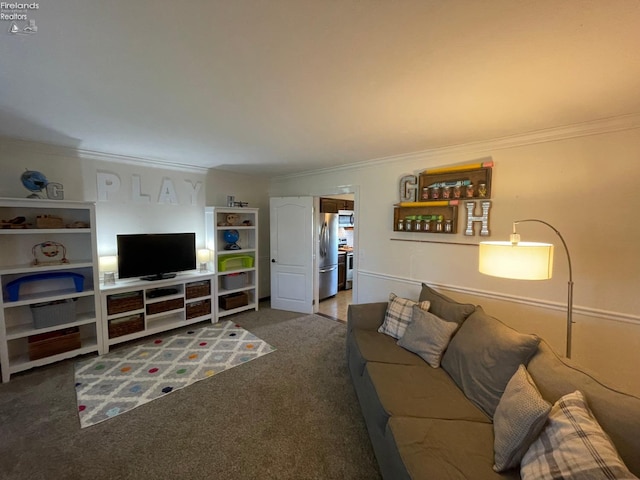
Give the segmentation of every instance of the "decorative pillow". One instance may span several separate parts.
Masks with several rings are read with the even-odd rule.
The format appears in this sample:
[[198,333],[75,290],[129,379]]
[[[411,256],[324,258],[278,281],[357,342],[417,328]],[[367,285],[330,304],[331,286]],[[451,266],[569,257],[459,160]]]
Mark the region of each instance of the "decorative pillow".
[[429,311],[443,320],[453,321],[460,324],[470,315],[474,312],[475,306],[471,304],[463,304],[435,291],[423,283],[419,301],[430,301]]
[[403,336],[398,340],[397,344],[402,347],[418,355],[434,368],[439,368],[441,357],[449,342],[452,336],[459,326],[456,322],[448,321],[444,320],[429,312],[424,310],[415,304],[412,309],[412,320],[406,328]]
[[478,306],[473,314],[465,320],[457,334],[452,339],[442,359],[442,367],[453,379],[458,386],[473,403],[492,417],[508,382],[521,364],[526,365],[532,355],[536,352],[540,340],[537,336],[520,333],[487,314]]
[[608,435],[604,432],[590,410],[583,395],[579,390],[561,397],[551,409],[547,424],[537,440],[533,442],[523,457],[521,468],[521,476],[523,480],[546,478],[563,478],[596,480],[603,479],[638,479],[624,465]]
[[544,427],[551,409],[551,404],[542,397],[524,365],[520,365],[518,369],[508,383],[495,411],[494,418],[494,471],[501,472],[519,466],[523,456],[531,444],[538,436]]
[[411,322],[412,316],[412,306],[419,305],[423,310],[428,310],[429,306],[429,301],[419,302],[399,297],[392,292],[389,297],[389,302],[383,323],[378,329],[378,332],[387,334],[397,339],[403,336],[407,325]]

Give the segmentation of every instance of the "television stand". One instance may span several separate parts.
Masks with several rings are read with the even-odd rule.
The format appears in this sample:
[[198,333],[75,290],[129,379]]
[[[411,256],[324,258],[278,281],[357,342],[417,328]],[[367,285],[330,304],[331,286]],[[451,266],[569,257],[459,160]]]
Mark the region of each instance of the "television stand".
[[115,285],[100,285],[103,317],[102,322],[104,348],[106,352],[116,344],[160,333],[169,330],[205,321],[215,323],[217,319],[212,304],[216,294],[215,272],[184,272],[173,277],[150,282],[139,279],[130,279],[118,280]]

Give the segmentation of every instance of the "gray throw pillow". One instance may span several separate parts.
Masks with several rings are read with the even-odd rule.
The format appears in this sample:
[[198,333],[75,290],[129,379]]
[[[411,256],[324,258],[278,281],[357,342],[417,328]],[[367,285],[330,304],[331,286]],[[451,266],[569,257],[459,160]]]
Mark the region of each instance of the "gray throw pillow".
[[442,359],[442,367],[453,379],[458,386],[472,402],[492,418],[502,395],[508,382],[521,364],[527,365],[530,358],[537,350],[540,339],[534,335],[520,333],[487,314],[478,306],[473,314],[467,318],[451,341]]
[[523,480],[535,480],[543,478],[602,479],[637,480],[636,476],[631,473],[621,459],[610,437],[604,432],[589,408],[582,393],[577,390],[560,398],[552,408],[546,425],[539,437],[529,447],[522,460],[520,473]]
[[424,301],[418,302],[400,297],[393,293],[390,293],[389,300],[383,323],[378,329],[378,333],[383,333],[397,339],[401,338],[404,334],[406,328],[411,321],[413,316],[412,307],[417,305],[426,311],[429,307],[429,301]]
[[437,369],[440,365],[441,358],[454,332],[458,329],[459,325],[455,322],[444,320],[431,313],[420,308],[417,305],[413,307],[413,313],[412,320],[407,327],[402,337],[398,340],[397,344],[402,347],[418,355],[426,361],[432,367]]
[[551,409],[551,404],[542,397],[524,365],[520,365],[518,369],[508,383],[495,411],[494,420],[494,471],[501,472],[519,466],[523,456],[531,444],[538,436],[544,427]]
[[429,300],[430,304],[429,311],[435,315],[445,320],[452,321],[461,324],[470,315],[474,312],[475,306],[471,304],[466,304],[460,303],[434,290],[427,285],[423,283],[421,292],[419,297],[419,301]]

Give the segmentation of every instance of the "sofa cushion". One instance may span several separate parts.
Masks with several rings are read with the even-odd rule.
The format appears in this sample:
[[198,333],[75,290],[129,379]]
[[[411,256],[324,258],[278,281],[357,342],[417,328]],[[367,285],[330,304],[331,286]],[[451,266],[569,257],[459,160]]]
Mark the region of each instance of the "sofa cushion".
[[466,304],[460,303],[434,290],[427,285],[423,283],[421,292],[419,297],[419,301],[430,301],[429,311],[439,317],[443,319],[456,322],[460,324],[470,315],[474,312],[475,306],[471,304]]
[[397,417],[393,416],[389,421],[387,428],[394,439],[399,453],[412,480],[431,480],[438,479],[456,480],[519,479],[519,472],[515,470],[500,474],[492,470],[493,458],[493,434],[491,424],[456,420]]
[[540,340],[537,336],[520,333],[487,314],[478,306],[473,314],[465,321],[451,341],[442,359],[442,366],[471,400],[492,418],[495,410],[508,382],[521,364],[526,365],[538,346]]
[[418,366],[412,365],[399,365],[369,362],[366,367],[364,377],[369,380],[382,410],[380,418],[382,428],[390,416],[403,416],[429,418],[456,419],[490,423],[490,419],[486,415],[470,402],[443,369],[434,369],[424,364]]
[[403,298],[391,293],[389,296],[389,302],[382,325],[379,327],[378,332],[391,336],[397,339],[402,337],[407,326],[411,322],[413,314],[412,308],[417,305],[422,309],[427,310],[430,304],[427,300],[418,302],[408,299]]
[[424,361],[416,355],[408,351],[398,347],[394,338],[374,331],[356,329],[353,331],[348,340],[351,358],[361,367],[358,372],[361,376],[367,362],[371,361],[385,363],[411,365],[424,365]]
[[432,367],[437,369],[440,365],[441,357],[449,342],[453,334],[458,329],[459,324],[455,322],[442,319],[431,313],[420,308],[417,305],[413,307],[413,316],[412,320],[407,327],[404,334],[398,341],[398,345],[418,355],[426,361]]
[[636,479],[628,470],[619,457],[613,444],[591,413],[582,393],[578,390],[564,396],[555,403],[550,413],[548,423],[538,439],[532,444],[522,460],[521,473],[523,480],[546,478],[570,478],[595,480],[602,479]]
[[550,403],[543,399],[523,364],[518,369],[508,383],[495,411],[494,420],[494,452],[495,462],[494,469],[500,472],[519,466],[523,456],[531,444],[538,436],[544,427],[551,407]]

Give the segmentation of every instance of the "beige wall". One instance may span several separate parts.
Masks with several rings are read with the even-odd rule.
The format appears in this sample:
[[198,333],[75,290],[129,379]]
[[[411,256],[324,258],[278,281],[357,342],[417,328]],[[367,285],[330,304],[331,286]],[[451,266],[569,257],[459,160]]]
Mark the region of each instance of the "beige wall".
[[[358,220],[356,238],[358,271],[354,288],[354,302],[384,301],[390,291],[416,297],[421,280],[437,286],[452,296],[485,306],[487,311],[522,331],[537,333],[547,339],[557,352],[564,352],[565,319],[568,273],[566,257],[555,234],[544,225],[529,223],[518,226],[523,240],[552,242],[557,245],[554,266],[554,278],[548,281],[515,281],[488,277],[477,273],[477,237],[466,237],[461,233],[448,237],[392,232],[393,204],[398,201],[398,181],[403,174],[416,173],[429,167],[452,165],[489,157],[495,162],[492,187],[491,240],[507,240],[514,219],[539,218],[552,224],[563,234],[571,252],[575,287],[574,298],[573,359],[612,383],[640,394],[640,378],[635,371],[640,361],[640,223],[634,218],[640,207],[640,194],[636,184],[640,178],[640,128],[578,136],[544,141],[532,136],[410,155],[350,168],[272,180],[270,194],[279,196],[324,193],[338,185],[351,185],[356,191],[356,212]],[[422,239],[426,238],[474,244],[462,245],[398,241],[392,239]],[[459,210],[459,232],[466,214]]]

